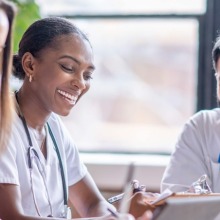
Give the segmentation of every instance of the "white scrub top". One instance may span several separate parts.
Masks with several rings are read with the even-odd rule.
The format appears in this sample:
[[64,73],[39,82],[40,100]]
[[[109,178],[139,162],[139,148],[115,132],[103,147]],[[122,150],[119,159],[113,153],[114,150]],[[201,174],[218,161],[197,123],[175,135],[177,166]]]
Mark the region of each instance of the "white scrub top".
[[219,161],[220,153],[220,109],[215,109],[211,110],[207,110],[201,111],[192,116],[185,125],[182,131],[176,144],[174,152],[172,153],[170,162],[168,166],[165,171],[164,175],[162,179],[161,188],[161,192],[168,188],[175,192],[185,191],[190,187],[192,183],[199,179],[203,174],[207,174],[208,178],[209,178],[208,183],[211,188],[213,192],[220,193],[220,165]]
[[[46,133],[47,158],[46,160],[39,148],[37,141],[33,133],[32,129],[29,129],[33,145],[38,154],[40,162],[36,157],[32,159],[33,171],[32,185],[38,209],[39,209],[40,215],[45,217],[51,215],[50,210],[49,201],[52,203],[53,214],[54,217],[61,217],[64,208],[63,199],[64,199],[63,194],[62,181],[59,162],[52,140],[48,131]],[[33,193],[31,187],[30,171],[28,165],[27,151],[29,147],[28,139],[21,120],[16,114],[12,129],[12,133],[5,152],[0,157],[0,183],[15,184],[19,186],[22,198],[22,206],[26,215],[38,216],[35,205],[34,206]],[[87,171],[86,167],[81,161],[76,147],[62,123],[58,115],[52,114],[48,121],[59,148],[63,164],[67,188],[79,181],[86,175]],[[49,195],[49,200],[48,199],[48,193]]]

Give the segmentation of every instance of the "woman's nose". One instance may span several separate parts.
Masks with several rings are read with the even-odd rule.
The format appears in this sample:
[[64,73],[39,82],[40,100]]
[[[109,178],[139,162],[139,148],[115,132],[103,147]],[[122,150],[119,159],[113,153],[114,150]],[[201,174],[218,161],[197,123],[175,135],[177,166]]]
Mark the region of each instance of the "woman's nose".
[[82,77],[84,76],[79,75],[81,76],[74,76],[74,78],[73,78],[71,83],[72,85],[77,87],[78,89],[82,90],[86,89],[86,82],[84,78]]

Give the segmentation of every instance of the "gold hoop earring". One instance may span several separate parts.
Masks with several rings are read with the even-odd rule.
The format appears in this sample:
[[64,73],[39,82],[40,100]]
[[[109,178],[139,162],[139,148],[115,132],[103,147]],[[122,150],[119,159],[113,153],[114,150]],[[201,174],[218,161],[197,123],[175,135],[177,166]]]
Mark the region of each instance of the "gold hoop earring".
[[30,75],[29,77],[29,81],[31,84],[32,80],[32,75]]

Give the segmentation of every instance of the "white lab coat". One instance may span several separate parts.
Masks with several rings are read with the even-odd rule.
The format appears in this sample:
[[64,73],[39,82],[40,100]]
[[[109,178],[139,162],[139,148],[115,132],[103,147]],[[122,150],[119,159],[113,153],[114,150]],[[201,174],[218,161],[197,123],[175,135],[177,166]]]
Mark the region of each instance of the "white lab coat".
[[[22,123],[19,117],[16,114],[12,129],[12,133],[6,150],[0,157],[0,183],[5,183],[18,185],[20,188],[22,200],[22,206],[26,215],[37,216],[36,208],[34,204],[33,193],[31,187],[30,171],[28,165],[27,151],[29,147],[28,140]],[[46,140],[47,144],[47,161],[40,150],[36,139],[31,128],[29,130],[33,144],[33,145],[39,156],[42,167],[42,172],[44,175],[41,174],[39,168],[39,162],[36,158],[32,160],[33,164],[33,189],[36,199],[37,206],[41,216],[48,216],[50,214],[50,207],[48,201],[46,189],[47,187],[50,202],[52,203],[54,217],[61,217],[64,208],[63,201],[63,193],[62,182],[59,163],[57,155],[54,149],[54,145],[48,131],[47,132]],[[87,169],[81,161],[76,147],[62,123],[58,115],[52,114],[48,121],[55,137],[58,145],[63,163],[64,171],[66,182],[66,187],[74,184],[83,178],[87,174]],[[46,183],[46,188],[43,180],[43,176]]]
[[216,109],[210,110],[204,110],[197,113],[189,119],[189,120],[185,125],[182,131],[176,144],[174,152],[172,153],[170,162],[166,169],[162,179],[161,188],[161,192],[168,188],[175,192],[178,192],[187,190],[189,186],[205,173],[209,179],[208,183],[211,188],[213,192],[217,192],[220,193],[220,165],[219,161],[220,151],[220,109]]

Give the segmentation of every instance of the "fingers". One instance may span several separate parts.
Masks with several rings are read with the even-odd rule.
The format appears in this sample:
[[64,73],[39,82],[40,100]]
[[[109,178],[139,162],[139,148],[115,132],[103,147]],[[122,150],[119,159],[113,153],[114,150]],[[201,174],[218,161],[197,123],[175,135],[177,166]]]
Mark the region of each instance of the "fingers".
[[139,181],[137,180],[132,180],[131,184],[133,188],[133,193],[140,192],[138,191],[143,191],[143,193],[146,189],[146,186],[144,185],[140,185]]
[[146,211],[142,216],[136,219],[137,220],[151,220],[153,216],[152,212],[150,211]]

